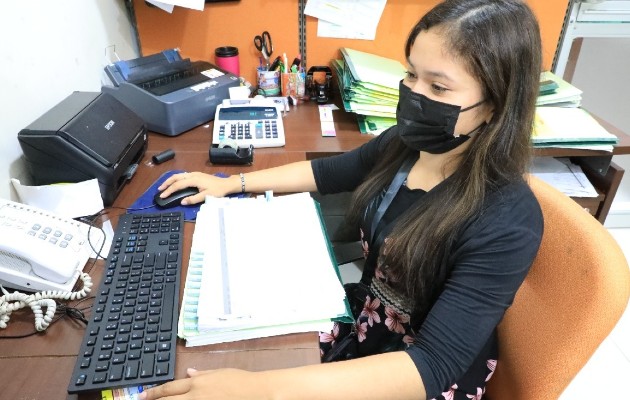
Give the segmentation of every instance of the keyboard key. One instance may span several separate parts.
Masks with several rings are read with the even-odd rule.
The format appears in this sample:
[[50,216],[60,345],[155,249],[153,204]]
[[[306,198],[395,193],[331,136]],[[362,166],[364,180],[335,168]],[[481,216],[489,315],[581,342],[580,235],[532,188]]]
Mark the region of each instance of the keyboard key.
[[131,361],[126,364],[125,373],[125,379],[130,380],[128,379],[133,379],[137,378],[138,374],[139,366],[140,361]]
[[114,382],[122,380],[123,376],[124,366],[122,365],[113,365],[109,373],[109,380],[110,382]]

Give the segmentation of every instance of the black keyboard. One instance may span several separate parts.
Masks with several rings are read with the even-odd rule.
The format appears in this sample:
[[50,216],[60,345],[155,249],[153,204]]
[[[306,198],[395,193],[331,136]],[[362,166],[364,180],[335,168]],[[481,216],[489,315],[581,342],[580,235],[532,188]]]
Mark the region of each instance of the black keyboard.
[[210,78],[200,72],[212,68],[211,64],[201,61],[196,62],[193,62],[191,67],[187,69],[181,70],[136,84],[139,87],[157,96],[161,96],[175,91],[201,83],[210,80]]
[[68,388],[68,393],[78,393],[120,387],[158,384],[174,379],[174,374],[183,236],[183,216],[181,212],[166,212],[153,214],[128,214],[120,216],[105,267],[105,274],[99,288],[96,292],[91,315]]

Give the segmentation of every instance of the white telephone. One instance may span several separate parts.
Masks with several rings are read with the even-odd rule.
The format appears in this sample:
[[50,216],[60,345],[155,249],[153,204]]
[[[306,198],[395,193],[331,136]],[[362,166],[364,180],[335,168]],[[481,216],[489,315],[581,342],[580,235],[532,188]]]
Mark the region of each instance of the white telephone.
[[42,209],[3,199],[0,199],[0,285],[31,292],[35,291],[54,290],[70,292],[94,250],[99,251],[104,240],[103,232],[97,228],[90,228],[87,224],[63,217]]

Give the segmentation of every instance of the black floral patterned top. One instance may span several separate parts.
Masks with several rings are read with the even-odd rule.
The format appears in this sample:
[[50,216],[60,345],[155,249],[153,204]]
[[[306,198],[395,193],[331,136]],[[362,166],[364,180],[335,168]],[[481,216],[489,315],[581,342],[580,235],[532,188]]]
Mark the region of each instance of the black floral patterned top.
[[[481,398],[485,387],[482,383],[488,380],[497,363],[496,356],[496,328],[527,274],[540,245],[543,229],[543,217],[538,203],[526,182],[522,181],[507,185],[489,195],[480,216],[466,223],[465,228],[449,252],[450,273],[439,296],[423,321],[409,321],[409,300],[388,289],[387,280],[378,267],[378,257],[368,256],[379,250],[370,248],[370,241],[364,236],[363,246],[367,257],[362,281],[379,293],[379,300],[367,299],[357,327],[360,336],[362,323],[374,324],[374,318],[382,319],[388,328],[398,330],[407,346],[405,350],[413,360],[423,380],[428,399],[437,398],[453,399],[459,397],[454,394],[470,376],[478,376],[477,382],[468,385],[466,398]],[[355,150],[336,156],[312,160],[312,166],[319,193],[326,194],[353,191],[362,181],[376,163],[387,141],[397,133],[394,127]],[[392,222],[426,193],[421,190],[412,190],[403,185],[383,217],[383,224]],[[381,314],[377,314],[377,306],[381,306]],[[383,299],[391,304],[381,305]],[[363,226],[362,233],[369,227]]]

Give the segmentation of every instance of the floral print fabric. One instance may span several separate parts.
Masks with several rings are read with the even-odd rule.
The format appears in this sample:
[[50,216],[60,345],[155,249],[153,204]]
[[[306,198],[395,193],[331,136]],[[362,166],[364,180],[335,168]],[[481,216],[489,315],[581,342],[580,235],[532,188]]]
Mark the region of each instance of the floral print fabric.
[[[403,350],[413,345],[415,335],[410,319],[410,301],[392,291],[379,259],[369,286],[361,282],[345,285],[346,292],[355,320],[354,324],[336,322],[331,332],[320,332],[320,352],[323,362],[338,361],[398,350]],[[496,340],[490,340],[466,373],[459,379],[433,400],[481,400],[485,391],[485,384],[491,377],[497,365]],[[362,239],[365,258],[369,255],[368,242]]]

